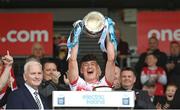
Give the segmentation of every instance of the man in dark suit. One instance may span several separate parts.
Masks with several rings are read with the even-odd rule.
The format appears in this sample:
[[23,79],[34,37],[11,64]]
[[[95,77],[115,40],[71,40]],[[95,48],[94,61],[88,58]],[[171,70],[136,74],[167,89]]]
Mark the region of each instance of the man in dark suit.
[[120,75],[121,87],[114,90],[117,91],[132,91],[132,89],[135,93],[135,105],[134,109],[155,109],[155,107],[151,101],[150,102],[150,97],[148,95],[147,91],[139,90],[134,88],[134,85],[136,81],[136,77],[134,72],[132,68],[123,68],[121,71]]
[[25,81],[25,84],[18,89],[10,93],[10,95],[8,97],[7,104],[6,108],[9,109],[46,109],[48,108],[46,103],[46,99],[42,97],[42,96],[38,94],[38,88],[41,83],[42,79],[43,79],[42,66],[38,61],[36,61],[32,60],[27,62],[24,67],[24,72],[23,76]]

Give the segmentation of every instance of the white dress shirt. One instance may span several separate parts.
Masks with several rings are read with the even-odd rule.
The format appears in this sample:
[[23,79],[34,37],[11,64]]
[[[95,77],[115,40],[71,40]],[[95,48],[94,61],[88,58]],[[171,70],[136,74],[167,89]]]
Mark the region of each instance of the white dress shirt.
[[[34,92],[37,91],[38,92],[38,90],[36,90],[27,84],[25,83],[26,88],[27,87],[34,99],[35,100],[36,100],[35,97]],[[41,110],[44,110],[44,106],[43,105],[40,97],[38,93],[38,97],[38,98],[40,102],[41,106]]]

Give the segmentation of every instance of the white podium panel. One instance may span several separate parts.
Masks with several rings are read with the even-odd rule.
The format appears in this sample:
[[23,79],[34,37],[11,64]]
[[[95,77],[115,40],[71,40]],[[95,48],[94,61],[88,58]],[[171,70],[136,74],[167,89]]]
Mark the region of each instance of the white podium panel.
[[53,107],[134,107],[134,91],[127,91],[129,92],[123,91],[110,91],[106,92],[98,91],[53,91]]

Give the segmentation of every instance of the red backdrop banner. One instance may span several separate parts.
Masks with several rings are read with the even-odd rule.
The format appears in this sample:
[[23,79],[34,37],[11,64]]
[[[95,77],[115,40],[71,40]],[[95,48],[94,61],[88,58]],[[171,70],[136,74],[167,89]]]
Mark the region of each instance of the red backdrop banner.
[[4,55],[6,54],[6,50],[9,50],[11,55],[16,56],[21,56],[30,55],[31,53],[31,49],[32,45],[34,42],[38,42],[42,44],[44,47],[46,56],[47,55],[52,55],[53,47],[53,15],[50,13],[0,13],[0,55]]
[[153,33],[156,34],[157,37],[159,41],[159,46],[160,50],[161,50],[167,53],[168,55],[169,51],[169,45],[171,41],[176,41],[180,42],[180,11],[162,11],[157,12],[149,11],[140,11],[142,12],[138,12],[137,19],[137,30],[138,36],[138,53],[141,53],[147,50],[148,46],[148,38],[152,36]]

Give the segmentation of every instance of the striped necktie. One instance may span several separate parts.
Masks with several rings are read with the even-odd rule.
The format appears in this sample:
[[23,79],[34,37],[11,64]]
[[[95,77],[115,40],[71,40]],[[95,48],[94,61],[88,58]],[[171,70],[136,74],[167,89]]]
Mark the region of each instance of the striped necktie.
[[40,101],[38,97],[38,92],[36,91],[34,92],[35,98],[35,100],[37,104],[39,109],[42,109]]

